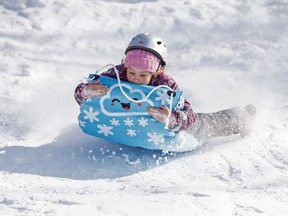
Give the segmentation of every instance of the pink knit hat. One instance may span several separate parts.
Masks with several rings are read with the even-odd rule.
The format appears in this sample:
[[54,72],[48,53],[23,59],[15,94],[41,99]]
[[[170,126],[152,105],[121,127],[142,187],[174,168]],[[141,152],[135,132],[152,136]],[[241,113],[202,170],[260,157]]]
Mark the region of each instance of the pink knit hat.
[[142,49],[132,49],[134,50],[130,50],[126,55],[126,57],[124,63],[125,67],[130,67],[139,69],[145,71],[152,72],[150,73],[156,72],[159,67],[160,63],[160,59],[157,56],[150,52]]

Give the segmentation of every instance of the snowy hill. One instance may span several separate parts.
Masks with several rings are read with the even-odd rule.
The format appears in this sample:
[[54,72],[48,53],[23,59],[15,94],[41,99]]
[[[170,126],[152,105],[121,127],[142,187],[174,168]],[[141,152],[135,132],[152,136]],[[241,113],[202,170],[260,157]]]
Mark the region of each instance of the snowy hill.
[[[250,1],[228,0],[181,0],[177,1],[153,0],[140,1],[134,0],[68,0],[64,1],[46,0],[0,0],[0,211],[0,215],[119,215],[246,215],[285,215],[288,211],[288,73],[288,2],[284,0],[258,0]],[[211,141],[201,149],[187,153],[166,153],[124,146],[88,136],[82,133],[77,124],[79,108],[73,97],[74,89],[83,78],[109,63],[118,64],[129,41],[136,33],[151,32],[161,36],[168,46],[168,70],[185,92],[195,112],[210,112],[234,106],[240,106],[251,103],[257,107],[257,117],[253,133],[245,139],[219,139]]]

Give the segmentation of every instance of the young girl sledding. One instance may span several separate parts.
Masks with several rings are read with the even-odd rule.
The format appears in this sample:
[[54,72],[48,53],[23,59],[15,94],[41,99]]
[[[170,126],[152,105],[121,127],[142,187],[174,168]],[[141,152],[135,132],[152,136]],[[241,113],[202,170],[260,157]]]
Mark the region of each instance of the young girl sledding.
[[[256,108],[252,105],[248,105],[244,107],[234,107],[216,112],[212,113],[194,113],[189,102],[185,100],[183,110],[173,110],[171,114],[169,110],[164,104],[160,107],[148,107],[147,111],[152,117],[158,121],[166,123],[169,129],[174,132],[185,131],[200,139],[207,138],[226,136],[237,134],[241,136],[245,136],[249,134],[251,130],[251,126],[256,114]],[[136,84],[148,85],[153,86],[166,85],[175,90],[180,90],[174,79],[165,72],[167,53],[167,49],[165,43],[158,37],[148,33],[136,35],[131,41],[125,51],[125,57],[122,64],[116,66],[121,80],[130,82]],[[95,97],[101,96],[108,92],[109,88],[98,82],[89,84],[87,83],[81,83],[76,87],[74,96],[79,105],[85,100]],[[114,67],[100,75],[110,77],[116,79],[117,77]]]

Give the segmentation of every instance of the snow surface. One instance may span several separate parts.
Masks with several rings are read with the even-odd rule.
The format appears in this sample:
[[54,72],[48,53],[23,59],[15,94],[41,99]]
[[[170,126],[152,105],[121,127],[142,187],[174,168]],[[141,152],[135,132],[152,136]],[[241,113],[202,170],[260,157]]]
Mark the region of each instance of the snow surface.
[[[128,0],[111,0],[107,1],[93,0],[0,0],[0,191],[0,215],[10,216],[21,215],[118,215],[168,215],[222,215],[267,215],[280,216],[288,214],[288,96],[288,0],[177,0],[148,0],[144,1]],[[258,113],[253,133],[245,139],[215,139],[197,151],[186,153],[168,153],[128,147],[84,135],[77,125],[78,107],[73,97],[74,88],[84,77],[109,63],[118,64],[129,41],[136,33],[153,32],[164,38],[169,49],[168,68],[186,94],[195,112],[210,112],[234,106],[241,106],[251,103],[256,105]]]

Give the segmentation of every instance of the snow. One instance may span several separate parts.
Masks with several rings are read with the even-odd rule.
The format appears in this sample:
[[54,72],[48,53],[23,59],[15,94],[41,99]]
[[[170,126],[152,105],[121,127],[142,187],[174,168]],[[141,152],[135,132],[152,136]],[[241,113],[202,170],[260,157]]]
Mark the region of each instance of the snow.
[[[288,51],[288,2],[284,0],[225,1],[192,0],[167,1],[161,0],[111,0],[107,1],[93,0],[0,0],[0,211],[0,215],[10,216],[21,215],[163,215],[285,215],[288,211],[288,129]],[[168,70],[184,90],[195,112],[211,112],[234,106],[240,106],[252,103],[257,107],[257,117],[252,135],[243,139],[232,138],[211,140],[201,148],[187,153],[177,153],[153,151],[121,145],[91,137],[82,133],[77,124],[79,108],[73,97],[74,88],[87,75],[108,64],[119,64],[125,48],[134,35],[143,32],[151,32],[161,36],[168,46]],[[95,121],[95,113],[91,110],[89,116]],[[103,133],[110,133],[109,128],[104,128]]]

